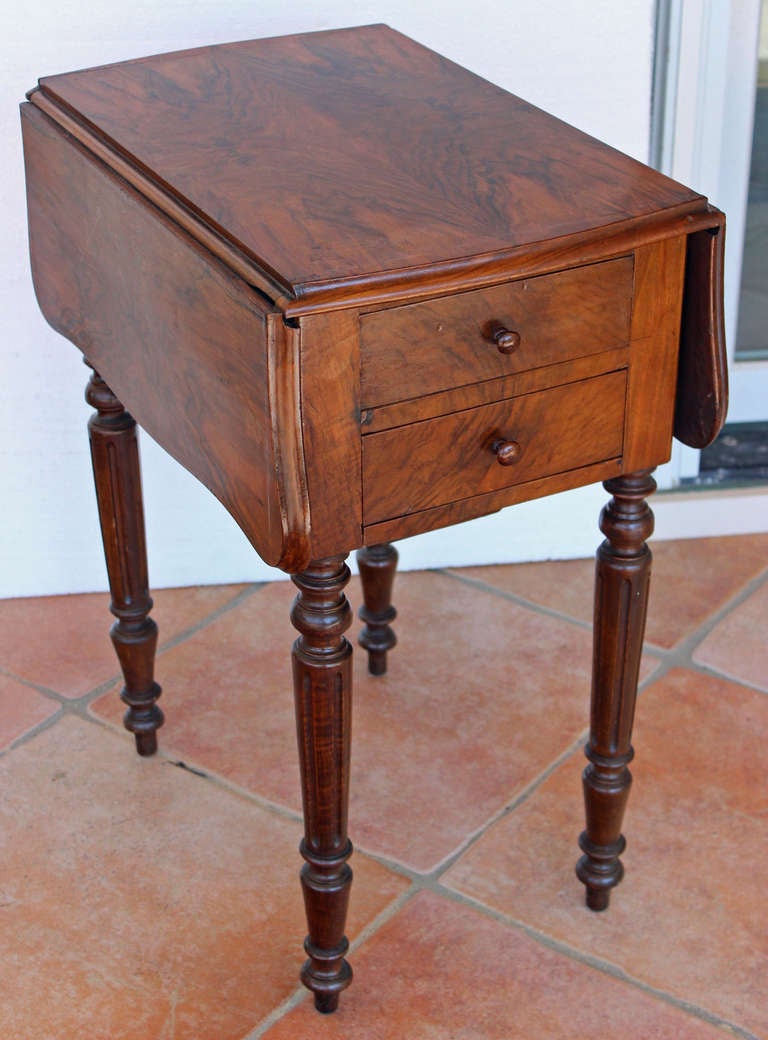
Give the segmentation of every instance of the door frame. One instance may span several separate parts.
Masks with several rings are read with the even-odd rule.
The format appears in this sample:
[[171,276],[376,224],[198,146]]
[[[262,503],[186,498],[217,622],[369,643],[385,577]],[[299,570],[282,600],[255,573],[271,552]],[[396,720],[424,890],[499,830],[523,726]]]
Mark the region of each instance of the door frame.
[[[729,421],[768,420],[768,362],[734,362],[735,345],[753,127],[760,12],[760,0],[657,0],[656,23],[656,47],[652,117],[651,162],[665,173],[698,189],[727,214],[725,270],[725,323],[731,387]],[[660,470],[660,486],[671,487],[698,474],[699,452],[676,443],[671,462]]]
[[[768,371],[768,362],[733,362],[735,342],[752,139],[760,10],[760,0],[656,0],[656,38],[652,109],[651,162],[667,174],[698,189],[727,214],[725,316],[731,388],[730,421],[765,419],[766,385],[760,383]],[[768,485],[726,490],[676,490],[686,478],[698,476],[700,452],[674,441],[672,459],[657,471],[659,487],[666,490],[654,502],[657,535],[662,539],[713,536],[768,531]]]

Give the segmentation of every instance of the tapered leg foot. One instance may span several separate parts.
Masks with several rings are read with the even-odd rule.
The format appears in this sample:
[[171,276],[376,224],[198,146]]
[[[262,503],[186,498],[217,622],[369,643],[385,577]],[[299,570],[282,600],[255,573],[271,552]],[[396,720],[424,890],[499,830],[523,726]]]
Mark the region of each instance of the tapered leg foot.
[[315,993],[314,1000],[316,1010],[324,1014],[330,1014],[337,1010],[339,1002],[339,993],[325,994]]
[[397,550],[392,544],[384,543],[361,548],[357,553],[356,557],[361,578],[364,604],[359,611],[359,617],[365,623],[358,642],[368,653],[368,668],[371,675],[384,675],[387,669],[387,652],[396,645],[396,636],[389,624],[396,618],[396,611],[391,602],[393,585],[398,558]]
[[578,842],[583,853],[577,865],[577,875],[586,887],[586,905],[595,912],[608,908],[611,889],[621,881],[624,872],[620,859],[626,844],[621,829],[632,778],[628,766],[633,756],[631,738],[647,606],[652,554],[645,541],[653,531],[653,515],[645,500],[657,487],[648,470],[606,481],[604,486],[613,496],[601,515],[600,528],[607,538],[597,551],[595,600],[592,702],[590,736],[585,751],[589,764],[582,775],[587,825]]
[[351,624],[351,611],[343,591],[350,577],[344,555],[311,563],[307,570],[292,578],[299,591],[291,613],[292,622],[300,634],[293,647],[293,672],[305,831],[300,850],[306,862],[300,872],[309,932],[304,945],[308,958],[301,972],[301,980],[315,995],[315,1007],[328,1014],[337,1008],[339,993],[351,983],[352,971],[345,957],[349,945],[344,933],[352,873],[347,861],[353,849],[347,834],[351,724],[351,646],[343,634]]
[[111,611],[117,619],[110,633],[120,664],[125,684],[120,697],[128,707],[124,717],[125,728],[134,733],[138,753],[144,757],[157,751],[157,730],[165,720],[156,702],[162,690],[154,680],[154,665],[158,635],[156,623],[148,615],[153,603],[149,593],[136,423],[95,370],[86,389],[86,400],[97,410],[89,422],[89,436],[101,528],[111,594]]

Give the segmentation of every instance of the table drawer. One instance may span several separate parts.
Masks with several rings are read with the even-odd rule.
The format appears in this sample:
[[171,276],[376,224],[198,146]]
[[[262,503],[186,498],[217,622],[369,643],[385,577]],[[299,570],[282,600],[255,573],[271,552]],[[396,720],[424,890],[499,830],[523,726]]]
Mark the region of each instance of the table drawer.
[[432,300],[365,314],[361,318],[361,371],[362,407],[373,407],[605,351],[628,343],[633,285],[633,258],[621,258]]
[[621,371],[367,435],[363,439],[363,511],[367,525],[621,456],[627,372]]

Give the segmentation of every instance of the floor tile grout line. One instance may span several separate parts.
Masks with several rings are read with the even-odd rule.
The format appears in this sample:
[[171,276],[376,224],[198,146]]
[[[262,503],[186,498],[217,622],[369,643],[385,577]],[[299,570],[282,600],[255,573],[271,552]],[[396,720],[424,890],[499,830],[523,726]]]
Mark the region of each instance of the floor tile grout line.
[[511,602],[520,607],[529,609],[541,615],[565,622],[588,631],[592,630],[592,623],[527,599],[520,595],[491,585],[480,580],[463,575],[457,570],[453,570],[446,568],[435,568],[432,572],[449,578],[469,587]]
[[[676,664],[682,667],[694,667],[706,674],[721,675],[728,680],[740,682],[739,678],[712,667],[699,665],[691,659],[695,649],[721,620],[768,581],[768,567],[749,582],[691,633],[672,648],[664,648],[648,642],[644,643],[643,652],[667,664],[666,668],[656,667],[650,676],[641,684],[641,688],[665,674]],[[477,579],[467,577],[450,568],[435,568],[433,572],[458,581],[479,591],[505,599],[517,605],[591,631],[592,624],[488,584]],[[193,625],[176,634],[158,648],[157,657],[179,645],[249,599],[252,595],[274,582],[254,582]],[[26,679],[1,666],[0,673],[63,705],[89,704],[123,679],[119,671],[95,687],[76,698],[70,698],[50,688]],[[746,685],[764,692],[761,688],[747,682]]]
[[[768,567],[751,579],[729,599],[672,647],[666,648],[645,640],[643,646],[643,653],[656,659],[658,663],[651,674],[639,684],[639,691],[661,678],[675,667],[682,667],[738,683],[762,693],[768,692],[758,685],[710,665],[704,665],[694,660],[695,650],[718,624],[763,586],[768,580]],[[434,570],[479,591],[498,596],[525,608],[591,630],[593,626],[584,621],[473,578],[468,578],[448,568]]]
[[76,698],[68,698],[64,696],[32,682],[4,672],[20,683],[45,695],[51,700],[58,705],[58,711],[54,712],[51,716],[22,733],[6,747],[0,749],[0,758],[6,755],[37,737],[40,733],[51,727],[66,717],[73,716],[88,722],[99,721],[96,716],[89,714],[87,709],[91,699],[107,692],[114,684],[114,680],[107,681],[90,693]]
[[528,801],[539,788],[558,769],[583,748],[588,731],[584,730],[575,741],[561,752],[549,765],[523,787],[517,795],[503,805],[503,807],[486,820],[484,824],[465,838],[463,842],[456,848],[432,870],[419,876],[437,881],[462,857],[485,836],[489,829],[511,814]]
[[692,660],[687,667],[693,672],[713,678],[718,679],[725,680],[763,695],[768,695],[768,686],[761,686],[751,681],[727,672],[721,669]]
[[[431,871],[425,874],[395,859],[360,846],[359,851],[368,858],[374,859],[389,870],[412,879],[425,877],[433,873],[442,874],[496,823],[524,803],[548,777],[582,747],[588,735],[588,729],[584,729],[574,741],[562,751],[514,797],[488,818]],[[157,754],[165,763],[183,768],[246,801],[284,819],[300,823],[303,819],[301,810],[294,810],[246,788],[214,771],[210,771],[201,763],[190,763],[177,759],[175,754],[164,749],[161,741]],[[62,711],[32,729],[11,746],[16,747],[65,715],[74,715],[120,737],[124,736],[121,727],[88,711],[91,699],[101,695],[114,684],[110,679],[91,693],[75,700],[66,699],[61,703]],[[661,661],[640,687],[645,688],[666,672],[669,668]]]
[[[213,771],[209,771],[202,764],[186,762],[171,751],[164,749],[162,742],[162,729],[160,735],[158,750],[151,758],[156,762],[179,768],[225,792],[240,800],[256,806],[284,820],[299,824],[303,824],[303,813],[299,810],[294,810],[246,788]],[[89,712],[82,709],[68,712],[110,733],[122,742],[129,754],[136,754],[133,742],[122,728],[109,720]]]
[[718,625],[765,584],[768,583],[768,568],[749,581],[728,600],[671,648],[663,652],[659,665],[652,674],[640,684],[639,690],[645,689],[650,683],[658,680],[675,668],[681,668],[733,682],[761,693],[768,692],[756,684],[710,665],[705,665],[695,660],[694,655],[697,648]]
[[[566,749],[515,799],[505,805],[501,811],[487,821],[471,840],[453,853],[451,860],[441,863],[436,870],[425,874],[404,870],[402,865],[361,849],[363,854],[402,876],[411,876],[411,886],[405,891],[361,931],[352,945],[352,949],[357,949],[373,935],[421,890],[434,891],[447,898],[467,903],[493,915],[493,910],[442,885],[439,879],[457,859],[461,857],[475,841],[501,818],[510,813],[531,796],[541,783],[579,747],[584,737],[580,738]],[[657,650],[658,665],[642,685],[650,685],[672,668],[680,665],[707,674],[720,674],[716,671],[691,661],[691,652],[722,619],[768,580],[768,570],[754,579],[697,629],[673,648]],[[39,690],[61,705],[61,710],[32,729],[25,737],[33,735],[54,724],[66,714],[75,714],[118,733],[117,727],[87,713],[88,702],[119,681],[119,675],[79,698],[70,699],[44,688]],[[301,814],[292,812],[253,793],[237,787],[214,773],[204,772],[203,778],[219,784],[227,791],[294,821],[301,821]],[[267,583],[259,583],[240,593],[195,626],[179,634],[175,639],[180,642],[204,628],[218,617],[234,608]],[[255,1040],[263,1035],[267,1028],[304,999],[307,994],[299,987],[295,994],[284,1002],[285,1007],[277,1016],[247,1035],[243,1040]],[[658,991],[616,969],[609,963],[595,958],[592,966],[605,971],[664,999],[669,997],[662,991]],[[752,1034],[721,1019],[705,1018],[714,1024],[726,1026],[740,1036],[754,1040]],[[535,929],[502,915],[499,919],[510,925],[519,927],[536,939],[538,935]],[[696,1006],[671,996],[670,1001],[687,1010],[697,1012]],[[570,955],[591,964],[590,956],[575,949]],[[481,591],[505,595],[501,590],[482,587],[482,583],[477,583]],[[168,764],[181,765],[168,755],[163,758]],[[574,623],[573,619],[552,612],[557,618]],[[169,641],[160,650],[170,649],[177,642]],[[538,609],[536,605],[523,600],[521,605]],[[19,678],[22,683],[36,689],[35,684]],[[592,627],[582,622],[574,622],[587,629]],[[540,942],[551,938],[542,933]],[[733,677],[725,676],[744,685],[743,681]],[[539,613],[548,613],[548,609],[540,609]],[[557,940],[550,940],[557,949]],[[514,596],[504,596],[516,602]],[[562,950],[569,952],[566,943]]]
[[292,809],[255,792],[249,790],[219,774],[194,765],[190,765],[183,760],[177,759],[173,754],[160,752],[165,763],[184,770],[210,783],[217,788],[244,802],[254,805],[267,812],[279,818],[303,826],[303,813],[299,810]]
[[[349,951],[352,955],[367,941],[399,913],[423,888],[415,879],[404,892],[399,895],[362,928],[360,932],[350,944]],[[274,1025],[292,1010],[309,997],[309,993],[303,986],[299,986],[296,991],[268,1014],[243,1040],[259,1040]]]
[[24,746],[26,743],[55,725],[66,713],[62,706],[49,717],[31,727],[8,744],[0,748],[0,759],[5,757],[18,748]]
[[[91,702],[120,681],[120,675],[110,679],[78,698],[71,699],[0,669],[3,673],[48,696],[60,705],[60,711],[30,729],[0,753],[2,755],[19,746],[54,724],[65,715],[73,715],[115,731],[119,728],[106,720],[102,720],[88,711]],[[442,873],[481,838],[488,829],[519,806],[583,743],[586,734],[584,730],[574,743],[566,749],[515,798],[487,820],[441,863],[438,868]],[[165,761],[202,775],[216,784],[277,815],[294,821],[302,819],[301,813],[287,808],[205,769],[189,765],[160,750]],[[671,649],[659,651],[657,665],[639,687],[641,691],[664,676],[674,667],[684,667],[718,677],[721,673],[691,661],[689,644],[700,633],[698,629]],[[230,610],[235,608],[268,583],[254,583],[192,627],[174,637],[180,643]],[[768,569],[738,594],[705,624],[712,626],[747,597],[768,578]],[[379,861],[390,870],[402,870],[404,865],[385,856]],[[504,592],[471,580],[480,590],[493,593]],[[361,848],[361,852],[375,858],[376,854]],[[169,640],[164,649],[177,644]],[[762,692],[759,687],[750,687]]]
[[118,680],[117,678],[108,680],[89,692],[76,698],[69,698],[40,686],[30,681],[15,676],[11,676],[21,683],[43,694],[47,693],[50,699],[59,705],[59,710],[49,719],[24,732],[8,747],[0,751],[0,756],[32,739],[44,729],[65,717],[72,716],[79,718],[87,722],[94,722],[111,726],[106,721],[99,718],[88,711],[91,701],[110,691]]
[[[435,569],[433,573],[443,574],[479,591],[507,600],[522,608],[530,610],[541,615],[565,622],[589,632],[593,631],[593,623],[528,599],[518,594],[493,586],[478,579],[466,577],[457,572],[446,569]],[[674,652],[679,643],[672,647],[664,647],[645,638],[643,644],[643,653],[648,656],[661,659]]]
[[354,953],[366,942],[399,913],[423,888],[417,879],[413,879],[407,889],[398,896],[362,928],[360,932],[350,944],[350,952]]
[[[108,691],[114,683],[110,680],[91,693],[76,699],[52,698],[59,706],[59,711],[27,730],[7,746],[0,749],[0,759],[28,742],[66,717],[75,717],[117,737],[125,747],[128,754],[136,754],[133,740],[121,726],[89,711],[90,699]],[[181,768],[192,774],[210,782],[215,786],[282,819],[301,824],[303,820],[302,812],[290,808],[247,789],[223,776],[196,764],[189,764],[164,748],[161,734],[157,752],[152,757],[155,761]],[[25,684],[37,689],[33,683]]]
[[[67,696],[52,688],[19,675],[4,666],[0,665],[0,674],[32,689],[44,696],[64,705],[76,705],[87,704],[110,690],[114,685],[123,681],[123,677],[119,669],[119,663],[116,659],[115,664],[118,670],[97,685],[74,697]],[[179,632],[158,646],[156,658],[177,646],[247,600],[270,582],[257,582],[240,591],[229,601],[221,605],[194,624]],[[105,629],[105,638],[108,638],[108,629]],[[206,586],[193,586],[197,588]]]
[[[354,951],[360,946],[408,903],[419,890],[433,890],[444,896],[458,902],[465,902],[474,907],[476,902],[466,898],[461,893],[442,886],[436,879],[449,869],[450,863],[440,864],[437,875],[416,875],[409,888],[363,929],[352,945]],[[566,943],[562,950],[575,959],[584,961],[599,970],[603,970],[628,984],[635,985],[685,1010],[695,1014],[702,1009],[646,985],[634,979],[612,965],[576,951],[570,953]],[[701,672],[707,672],[708,669],[695,666],[691,660],[686,658],[685,644],[689,644],[689,639],[666,651],[661,651],[658,667],[645,681],[646,686],[678,664],[692,667]],[[512,811],[534,791],[558,765],[577,749],[582,737],[567,749],[530,785],[531,789],[528,795],[522,794],[482,827],[480,833],[484,833],[498,818]],[[256,1032],[248,1034],[245,1040],[253,1040],[264,1035],[267,1029],[291,1009],[299,1005],[308,996],[301,986],[281,1007],[282,1009],[276,1017],[262,1023],[263,1030],[260,1025]],[[53,700],[57,701],[62,700],[61,707],[70,709],[57,712],[53,718],[34,728],[35,732],[52,725],[66,713],[80,713],[77,709],[85,706],[81,703],[94,695],[85,695],[75,701],[64,699],[54,693]],[[721,1025],[748,1040],[754,1040],[753,1035],[725,1020],[712,1017],[706,1011],[698,1016],[714,1024]],[[506,924],[520,928],[546,944],[549,938],[544,932],[539,936],[535,929],[531,929],[512,918],[501,915]],[[711,622],[710,629],[743,599],[750,595],[750,591],[743,591],[741,598],[736,597],[721,610],[719,618]],[[250,791],[241,791],[223,779],[223,786],[235,794],[242,794],[250,801],[262,804],[259,798]],[[396,873],[404,874],[401,864],[390,861],[383,857],[378,857],[361,850],[365,856],[377,859]],[[284,814],[280,806],[268,802],[262,807]],[[95,695],[102,693],[104,685],[111,686],[115,680],[109,680],[95,691]],[[204,778],[216,783],[217,775],[204,773]],[[301,821],[301,814],[287,813],[292,820]],[[454,858],[458,860],[466,851],[468,847],[457,851]],[[163,756],[169,764],[183,764],[173,760],[172,756]],[[88,721],[102,722],[86,714]],[[117,727],[103,723],[108,729],[115,731]],[[479,903],[477,907],[488,913],[488,909]],[[556,940],[552,940],[553,948],[560,948]],[[229,606],[230,609],[237,604],[234,600]],[[199,630],[206,625],[202,624],[194,630]],[[756,588],[760,588],[761,581],[757,581]],[[227,613],[225,608],[219,613]],[[214,620],[212,616],[206,622]]]
[[[487,819],[433,868],[425,872],[412,867],[386,855],[356,844],[354,849],[367,858],[375,861],[390,871],[411,880],[441,875],[496,823],[524,803],[548,777],[582,747],[588,733],[586,729],[513,797]],[[301,810],[291,808],[245,787],[214,771],[208,770],[202,763],[186,762],[171,751],[166,751],[161,741],[154,760],[184,769],[193,775],[210,782],[216,787],[283,819],[299,824],[303,823],[303,814]],[[133,743],[116,723],[88,712],[88,704],[72,701],[61,704],[63,711],[37,725],[11,746],[24,742],[66,715],[72,715],[96,726],[120,739],[128,753],[135,753]]]
[[[726,1029],[732,1034],[745,1040],[760,1040],[753,1033],[695,1003],[658,988],[630,974],[614,963],[584,951],[520,920],[459,891],[444,885],[434,873],[428,874],[414,874],[411,885],[365,926],[350,945],[350,953],[355,953],[375,935],[421,892],[429,892],[454,904],[467,907],[503,925],[521,932],[539,945],[571,960],[600,972],[713,1026]],[[268,1014],[243,1040],[260,1040],[269,1029],[310,996],[301,985],[295,991]]]
[[[440,877],[492,827],[527,801],[551,774],[583,747],[588,732],[585,728],[574,741],[510,799],[488,818],[435,866],[426,871],[421,871],[386,855],[356,844],[355,851],[395,874],[414,882]],[[224,791],[279,818],[301,825],[303,821],[303,813],[259,794],[200,764],[179,759],[173,752],[164,750],[161,742],[154,759],[159,762],[180,768]],[[129,753],[135,753],[132,742],[117,724],[92,714],[75,705],[64,705],[69,711],[65,712],[95,725],[119,739]],[[46,728],[45,721],[37,729]],[[55,718],[63,717],[61,712]]]
[[[425,872],[409,866],[396,859],[362,846],[355,845],[356,850],[393,872],[412,880],[444,873],[499,821],[524,804],[549,777],[556,770],[584,746],[590,730],[586,726],[572,742],[568,745],[510,799],[491,815],[433,868]],[[282,818],[301,823],[304,815],[300,809],[293,809],[245,787],[200,763],[181,760],[171,751],[165,751],[161,741],[157,754],[166,763],[183,768],[246,801]],[[86,706],[68,705],[69,712],[98,725],[119,737],[124,737],[121,728],[113,722],[90,713]],[[649,685],[667,671],[661,662],[643,683],[641,689]]]
[[[428,872],[420,871],[384,854],[356,845],[355,850],[368,859],[375,861],[389,871],[414,883],[432,877],[437,878],[444,873],[498,822],[523,804],[548,777],[581,747],[587,734],[586,730],[540,773],[509,801],[489,817],[443,860]],[[157,762],[183,769],[219,789],[284,820],[300,825],[303,823],[303,813],[274,801],[200,765],[188,763],[163,748],[161,743],[154,758]],[[132,742],[117,724],[86,711],[88,706],[72,702],[63,702],[60,711],[30,729],[0,753],[0,757],[22,745],[67,716],[73,716],[115,736],[124,746],[128,754],[135,753]]]
[[[664,647],[649,640],[644,640],[643,652],[649,654],[661,657],[682,649],[692,651],[729,612],[740,605],[768,581],[768,568],[764,568],[751,578],[722,605],[672,647]],[[459,569],[435,568],[433,572],[453,579],[465,585],[506,600],[545,616],[551,617],[591,631],[593,627],[592,623],[539,603],[518,594],[497,587],[476,578],[472,578],[461,574]],[[654,593],[652,581],[650,595],[652,600]]]
[[[451,900],[461,902],[467,901],[463,895],[443,886],[438,879],[451,865],[447,862],[428,874],[413,873],[409,887],[363,928],[349,948],[354,952],[375,934],[421,891],[432,891]],[[298,987],[296,992],[271,1013],[255,1030],[247,1034],[244,1040],[257,1040],[265,1034],[267,1030],[308,996],[302,988]],[[502,813],[509,812],[519,805],[560,761],[568,757],[579,746],[577,741],[573,746],[563,752],[557,761],[525,792],[506,806]],[[500,914],[499,919],[505,923],[521,927],[535,938],[539,938],[538,933]],[[235,795],[242,792],[250,803],[261,801],[251,793],[234,790],[230,785],[224,784],[225,790]],[[89,721],[94,721],[120,736],[112,724],[91,717]],[[386,857],[372,857],[391,869],[398,866],[388,862]],[[204,772],[201,777],[216,784],[216,776]],[[178,764],[170,757],[164,757],[164,764]],[[458,858],[467,849],[461,848],[452,859]],[[487,913],[495,915],[481,904],[477,905]],[[277,807],[270,804],[264,807],[274,811]],[[493,820],[488,820],[483,830],[492,825]],[[594,966],[604,970],[602,963],[598,961]],[[292,819],[296,822],[301,819],[292,815]],[[475,900],[468,900],[470,905],[475,905]],[[402,870],[393,871],[402,875]],[[625,978],[629,982],[633,982],[632,978]]]
[[[550,775],[583,747],[588,732],[585,728],[580,735],[516,794],[489,817],[434,867],[426,871],[421,871],[386,855],[356,844],[355,851],[395,874],[417,884],[426,879],[438,879],[498,822],[528,800]],[[214,771],[209,771],[201,764],[185,762],[163,748],[161,744],[155,757],[157,761],[183,769],[224,791],[279,818],[302,825],[303,813],[246,788]],[[129,753],[133,751],[132,744],[114,722],[80,711],[68,712],[96,725],[120,739]]]
[[[512,812],[528,799],[548,776],[571,756],[583,742],[583,734],[567,748],[518,795],[491,818],[434,870],[426,874],[406,868],[402,864],[361,848],[360,852],[401,876],[409,877],[411,882],[409,888],[363,929],[352,945],[351,950],[357,950],[421,890],[434,891],[448,898],[462,902],[467,898],[441,884],[439,878],[491,827],[500,819]],[[292,812],[249,791],[240,788],[217,776],[204,771],[203,778],[221,786],[225,790],[278,815],[300,822],[301,814]],[[645,681],[647,686],[676,665],[691,665],[682,642],[669,651],[664,652],[658,665]],[[244,1040],[253,1040],[264,1035],[267,1029],[305,998],[306,994],[300,989]],[[570,955],[601,970],[609,970],[612,966],[578,951]],[[665,994],[619,971],[617,976],[665,999]],[[537,931],[501,914],[499,919],[522,928],[534,937],[538,937]],[[672,1002],[693,1013],[701,1011],[695,1006],[671,997]],[[732,1028],[731,1024],[724,1020],[710,1019],[704,1011],[699,1017]],[[752,1035],[736,1027],[737,1034],[749,1039]],[[171,756],[164,756],[166,763],[179,765]],[[483,904],[477,903],[479,907],[492,914]],[[549,940],[543,932],[540,941]],[[475,900],[468,899],[469,905],[475,905]],[[111,729],[116,729],[111,724],[103,723]],[[568,953],[567,945],[562,949]],[[559,948],[554,940],[554,948]]]
[[[192,625],[178,632],[163,643],[159,644],[155,656],[155,661],[169,651],[185,642],[193,636],[208,627],[217,620],[246,601],[257,592],[270,583],[258,582],[249,585],[238,593],[230,600],[216,608]],[[123,676],[119,669],[119,662],[116,662],[118,669],[111,677],[80,696],[77,700],[88,704],[105,693],[113,686],[124,681]],[[195,586],[192,588],[201,588],[207,586]],[[151,617],[158,623],[152,612]]]
[[[530,798],[540,785],[583,744],[584,733],[570,747],[566,749],[516,797],[490,818],[444,861],[429,873],[420,873],[376,853],[360,851],[389,869],[393,869],[412,878],[409,889],[366,927],[356,939],[351,949],[356,949],[372,936],[420,891],[432,891],[446,898],[475,907],[507,924],[521,929],[532,938],[570,957],[613,976],[713,1025],[726,1028],[747,1040],[757,1040],[752,1033],[690,1002],[655,988],[629,975],[617,966],[559,942],[548,935],[503,914],[498,914],[483,904],[443,885],[440,879],[491,827]],[[695,665],[691,657],[692,650],[720,620],[756,590],[768,576],[768,571],[750,583],[701,625],[672,648],[656,648],[657,663],[651,674],[639,685],[642,691],[676,667],[686,667],[705,672],[705,668]],[[537,605],[474,581],[451,576],[484,592],[501,595],[520,605],[539,609]],[[538,612],[553,615],[567,621],[574,620],[544,608]],[[245,1038],[253,1040],[263,1035],[263,1029]],[[282,1017],[281,1012],[270,1024]],[[581,623],[581,627],[592,627]]]
[[[207,627],[248,600],[256,593],[274,582],[265,581],[252,583],[235,595],[232,599],[221,605],[192,625],[172,636],[166,641],[159,645],[157,652],[158,656],[176,647]],[[159,627],[162,615],[155,619]],[[207,586],[193,586],[198,588]],[[152,617],[156,617],[153,612]]]
[[522,932],[542,946],[617,979],[711,1024],[728,1029],[744,1040],[760,1040],[752,1032],[714,1013],[699,1005],[654,986],[630,974],[614,963],[584,951],[512,916],[493,908],[473,897],[435,881],[433,885],[424,885],[425,889],[459,904],[469,907],[498,922]]
[[244,1036],[241,1040],[261,1040],[268,1030],[309,997],[309,992],[300,983],[292,994],[286,998],[262,1019],[260,1023]]
[[[552,774],[579,750],[583,748],[589,734],[587,726],[572,743],[564,749],[515,796],[494,813],[479,827],[469,835],[434,868],[427,872],[420,872],[392,858],[361,847],[359,851],[389,869],[403,873],[414,881],[427,878],[439,878],[497,823],[525,803]],[[690,665],[690,661],[679,651],[679,644],[670,650],[658,649],[654,667],[647,677],[638,684],[638,694],[643,692],[675,667]]]
[[682,648],[692,657],[695,650],[719,623],[725,619],[731,612],[740,606],[764,585],[768,583],[768,569],[750,580],[738,590],[723,604],[703,621],[700,625],[681,640],[676,646]]
[[[673,647],[667,648],[645,640],[643,652],[656,657],[663,657],[678,650],[685,644],[698,644],[728,612],[738,606],[768,580],[768,568],[765,568],[691,633]],[[450,578],[477,590],[509,601],[543,615],[551,617],[590,631],[593,627],[592,623],[527,599],[517,594],[461,574],[460,569],[434,568],[431,572]],[[251,582],[230,600],[216,608],[197,622],[171,637],[159,646],[157,652],[158,656],[175,647],[240,605],[260,590],[276,583],[273,581]],[[0,673],[24,684],[53,699],[64,699],[68,702],[75,700],[50,688],[19,676],[0,664]],[[96,687],[79,696],[78,700],[98,696],[123,677],[117,672]],[[190,586],[196,588],[206,586]]]
[[1,675],[29,688],[34,690],[45,697],[58,703],[70,703],[81,698],[82,694],[76,698],[71,698],[64,695],[51,688],[19,675],[0,665],[0,675]]
[[[440,884],[439,878],[499,819],[511,812],[531,796],[537,787],[561,764],[576,752],[583,741],[583,733],[521,792],[492,817],[444,861],[428,873],[419,872],[387,857],[359,848],[361,854],[375,861],[393,873],[410,881],[408,888],[395,899],[360,931],[350,946],[352,952],[356,951],[375,934],[421,891],[434,891],[455,900],[462,901],[463,897]],[[234,796],[282,818],[301,825],[303,816],[228,781],[217,774],[185,767],[195,775]],[[295,993],[288,998],[251,1032],[243,1040],[258,1040],[276,1022],[307,997],[303,987],[298,987]],[[87,719],[121,739],[122,735],[114,724],[87,714]],[[163,764],[184,766],[171,755],[160,750]]]

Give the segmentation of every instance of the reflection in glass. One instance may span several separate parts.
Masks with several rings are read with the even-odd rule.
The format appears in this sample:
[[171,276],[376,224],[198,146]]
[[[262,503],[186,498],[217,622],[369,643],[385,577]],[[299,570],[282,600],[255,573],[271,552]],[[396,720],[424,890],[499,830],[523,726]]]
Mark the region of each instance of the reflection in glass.
[[742,360],[768,359],[768,0],[762,0],[755,114],[747,213],[736,347],[736,358]]

